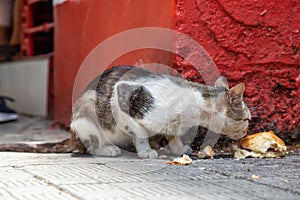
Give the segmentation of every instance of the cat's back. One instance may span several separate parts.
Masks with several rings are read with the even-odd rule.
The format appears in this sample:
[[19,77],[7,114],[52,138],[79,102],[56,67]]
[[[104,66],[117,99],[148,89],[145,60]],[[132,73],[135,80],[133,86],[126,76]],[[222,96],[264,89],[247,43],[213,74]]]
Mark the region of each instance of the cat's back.
[[84,91],[91,90],[100,90],[104,88],[112,87],[119,81],[137,81],[138,79],[155,78],[159,77],[160,75],[156,73],[147,70],[141,67],[127,66],[115,66],[105,71],[94,79],[87,87]]
[[151,79],[159,77],[160,75],[149,71],[140,67],[126,66],[115,66],[105,71],[94,79],[86,88],[79,98],[75,103],[73,107],[72,120],[82,117],[88,117],[92,121],[96,122],[97,117],[92,114],[96,114],[103,117],[100,120],[100,124],[105,127],[110,128],[115,123],[112,117],[111,108],[111,99],[113,95],[114,86],[120,81],[130,81],[134,82],[140,80]]

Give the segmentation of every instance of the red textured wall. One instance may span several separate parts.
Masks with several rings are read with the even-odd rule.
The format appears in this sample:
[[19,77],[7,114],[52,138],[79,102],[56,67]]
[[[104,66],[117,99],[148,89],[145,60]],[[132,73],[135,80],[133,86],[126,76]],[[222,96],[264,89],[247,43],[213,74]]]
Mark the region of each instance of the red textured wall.
[[[227,77],[231,85],[240,82],[244,82],[246,86],[245,98],[249,105],[252,115],[252,121],[250,127],[250,132],[254,132],[271,129],[277,132],[280,136],[291,139],[292,138],[299,140],[299,123],[300,119],[299,108],[300,56],[300,5],[299,1],[293,0],[255,0],[251,1],[247,0],[178,0],[177,4],[176,29],[181,32],[186,33],[199,42],[209,53],[217,65],[221,73]],[[194,74],[186,63],[178,59],[177,66],[186,76],[192,79]]]

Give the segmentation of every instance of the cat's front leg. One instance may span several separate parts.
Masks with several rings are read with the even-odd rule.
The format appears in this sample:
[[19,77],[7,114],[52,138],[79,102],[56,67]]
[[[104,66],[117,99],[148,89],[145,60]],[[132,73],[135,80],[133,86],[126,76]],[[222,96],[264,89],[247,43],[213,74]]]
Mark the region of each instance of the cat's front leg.
[[143,127],[135,125],[128,123],[129,124],[124,127],[125,133],[126,133],[131,136],[133,143],[137,152],[138,157],[143,159],[148,158],[153,159],[158,157],[158,155],[157,151],[151,148],[149,142],[149,135],[147,131]]
[[133,138],[135,147],[139,158],[148,158],[153,159],[158,157],[158,154],[156,150],[150,148],[149,141],[147,137],[145,138],[139,138],[135,137]]
[[174,136],[170,136],[168,137],[169,139],[169,145],[171,150],[175,155],[179,155],[186,154],[191,155],[193,152],[190,146],[186,145],[183,144],[181,140],[180,136],[176,136],[178,135]]

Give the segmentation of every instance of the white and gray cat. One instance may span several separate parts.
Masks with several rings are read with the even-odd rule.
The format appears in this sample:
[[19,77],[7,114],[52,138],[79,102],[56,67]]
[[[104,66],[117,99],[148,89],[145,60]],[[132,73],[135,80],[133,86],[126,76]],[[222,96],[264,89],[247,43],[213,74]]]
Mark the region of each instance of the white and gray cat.
[[117,156],[121,155],[121,149],[133,142],[139,158],[157,158],[159,153],[150,147],[148,138],[156,134],[162,134],[168,136],[174,136],[169,143],[171,151],[175,154],[182,154],[187,151],[191,151],[190,147],[182,143],[180,136],[186,134],[191,127],[200,126],[205,127],[215,132],[219,132],[233,139],[238,139],[246,135],[248,125],[248,121],[251,117],[249,110],[243,101],[244,84],[240,83],[230,89],[225,77],[218,78],[214,87],[188,81],[180,77],[177,77],[155,73],[139,67],[123,66],[118,66],[107,70],[93,81],[82,94],[73,107],[73,113],[70,128],[81,140],[90,153],[99,156]]

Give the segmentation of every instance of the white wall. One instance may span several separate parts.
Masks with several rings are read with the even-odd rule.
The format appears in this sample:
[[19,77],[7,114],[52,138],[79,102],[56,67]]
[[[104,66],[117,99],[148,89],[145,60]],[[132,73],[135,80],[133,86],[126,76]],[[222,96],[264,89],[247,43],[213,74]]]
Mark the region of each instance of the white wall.
[[15,99],[15,102],[8,105],[13,108],[18,112],[34,115],[45,116],[47,115],[47,108],[48,86],[48,59],[38,59],[36,60],[18,61],[12,62],[8,62],[0,63],[0,95],[6,95],[11,97]]

